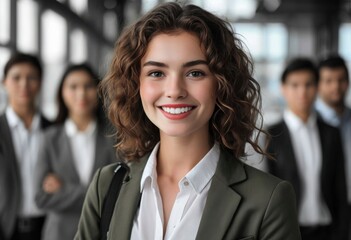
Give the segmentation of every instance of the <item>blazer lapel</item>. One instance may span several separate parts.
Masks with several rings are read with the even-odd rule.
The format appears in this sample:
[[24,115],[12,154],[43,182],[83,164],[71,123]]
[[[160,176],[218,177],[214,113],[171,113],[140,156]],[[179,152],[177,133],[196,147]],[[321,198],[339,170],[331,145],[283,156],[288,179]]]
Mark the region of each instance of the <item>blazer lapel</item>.
[[62,165],[66,167],[64,167],[66,176],[70,176],[70,178],[76,180],[74,181],[79,182],[80,180],[78,173],[78,172],[74,163],[73,155],[71,147],[69,138],[66,133],[64,128],[63,125],[59,132],[59,134],[56,140],[56,144],[53,146],[56,148],[55,153],[56,151],[58,155],[61,162],[62,160]]
[[142,175],[143,170],[149,156],[143,157],[140,161],[131,163],[133,166],[129,175],[129,180],[123,183],[114,211],[113,216],[117,216],[116,218],[112,218],[110,226],[110,230],[109,234],[108,239],[129,240],[133,224],[134,217],[136,212],[137,211],[141,196],[140,189],[140,183]]
[[11,133],[9,125],[5,114],[3,114],[0,118],[0,129],[1,127],[0,132],[4,136],[0,136],[4,139],[3,144],[6,146],[2,150],[7,152],[6,156],[8,157],[4,160],[8,160],[7,164],[11,166],[12,172],[16,174],[15,178],[16,182],[14,185],[18,188],[21,188],[19,181],[20,175],[19,177],[17,159],[14,147]]
[[215,174],[212,180],[205,207],[198,231],[196,239],[200,240],[203,239],[219,240],[223,239],[237,209],[241,200],[241,196],[233,189],[235,184],[245,180],[246,178],[246,174],[241,162],[240,162],[227,153],[221,150],[221,154]]

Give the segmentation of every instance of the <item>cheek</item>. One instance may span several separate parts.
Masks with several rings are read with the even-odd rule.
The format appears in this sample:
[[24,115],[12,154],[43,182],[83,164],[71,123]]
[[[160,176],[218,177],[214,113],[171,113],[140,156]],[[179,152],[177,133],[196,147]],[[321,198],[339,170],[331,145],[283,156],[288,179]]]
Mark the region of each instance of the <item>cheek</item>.
[[36,93],[40,91],[41,84],[40,83],[40,82],[34,81],[36,82],[32,82],[30,85],[30,87],[31,91]]
[[160,88],[154,84],[150,83],[141,83],[140,88],[140,93],[141,101],[144,103],[142,104],[150,102],[155,101],[158,95],[160,90],[159,90]]
[[71,105],[71,103],[74,99],[74,91],[69,89],[63,89],[62,92],[62,96],[63,100],[66,105]]

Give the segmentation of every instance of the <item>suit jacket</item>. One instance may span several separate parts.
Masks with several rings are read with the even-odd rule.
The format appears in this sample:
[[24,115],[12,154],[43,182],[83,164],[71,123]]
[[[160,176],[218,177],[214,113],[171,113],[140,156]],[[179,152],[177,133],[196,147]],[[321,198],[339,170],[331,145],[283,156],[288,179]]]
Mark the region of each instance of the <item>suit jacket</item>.
[[[295,202],[295,196],[291,185],[286,182],[244,164],[225,151],[221,151],[220,158],[215,174],[214,174],[196,239],[227,240],[251,240],[255,239],[268,240],[296,240],[300,239]],[[141,196],[140,189],[140,181],[148,155],[138,161],[130,164],[129,180],[123,183],[114,211],[111,221],[108,239],[119,240],[129,240],[133,224],[133,220],[137,210]],[[115,165],[111,165],[98,170],[88,190],[75,240],[99,240],[99,224],[102,208],[102,204],[112,178]]]
[[[347,239],[347,224],[348,220],[347,211],[347,205],[343,154],[340,135],[337,129],[328,125],[321,120],[317,118],[317,124],[320,138],[322,161],[321,176],[320,180],[321,184],[321,190],[323,198],[332,215],[332,230],[334,235],[334,239]],[[268,161],[268,168],[270,172],[280,178],[291,182],[296,192],[298,208],[300,203],[302,187],[300,178],[291,138],[286,122],[282,121],[268,128],[268,131],[272,137],[267,150],[275,157],[275,161]]]
[[[37,187],[36,202],[38,207],[47,211],[47,216],[43,231],[43,240],[66,240],[73,239],[75,232],[76,232],[80,214],[87,188],[81,182],[73,160],[73,155],[68,136],[67,136],[63,125],[50,128],[45,134],[45,143],[42,149],[36,170],[36,177]],[[112,138],[107,138],[101,126],[98,126],[96,142],[95,160],[93,168],[94,173],[98,168],[116,161],[116,155],[113,146]],[[43,178],[49,173],[53,173],[57,174],[63,183],[62,187],[57,193],[51,194],[45,193],[42,189]]]
[[[21,187],[20,173],[13,142],[12,136],[8,122],[5,114],[0,116],[0,239],[8,239],[13,233],[17,216],[21,202],[22,186]],[[48,120],[41,116],[41,128],[44,129],[51,124]]]

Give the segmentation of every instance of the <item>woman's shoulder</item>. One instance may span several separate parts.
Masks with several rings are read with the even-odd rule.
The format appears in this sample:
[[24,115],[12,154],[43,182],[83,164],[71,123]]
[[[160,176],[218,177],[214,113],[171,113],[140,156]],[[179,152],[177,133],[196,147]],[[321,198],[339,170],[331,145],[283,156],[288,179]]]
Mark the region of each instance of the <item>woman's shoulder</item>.
[[246,180],[242,184],[242,189],[249,187],[254,187],[255,191],[255,195],[259,198],[265,198],[269,199],[275,194],[290,196],[294,196],[294,191],[292,186],[290,182],[281,179],[268,173],[248,165],[244,164],[244,168],[247,176]]
[[52,125],[48,127],[44,130],[44,134],[46,138],[54,138],[61,134],[64,130],[63,124],[56,124]]

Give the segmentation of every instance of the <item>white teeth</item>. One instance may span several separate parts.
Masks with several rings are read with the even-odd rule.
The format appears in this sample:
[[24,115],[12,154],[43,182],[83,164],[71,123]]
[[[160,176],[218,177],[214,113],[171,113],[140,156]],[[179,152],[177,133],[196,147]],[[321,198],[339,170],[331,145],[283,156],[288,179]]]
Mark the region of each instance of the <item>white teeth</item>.
[[162,107],[163,111],[164,111],[171,114],[181,114],[189,111],[192,110],[192,107],[186,107],[178,108]]

